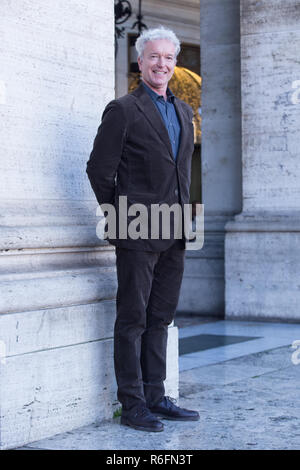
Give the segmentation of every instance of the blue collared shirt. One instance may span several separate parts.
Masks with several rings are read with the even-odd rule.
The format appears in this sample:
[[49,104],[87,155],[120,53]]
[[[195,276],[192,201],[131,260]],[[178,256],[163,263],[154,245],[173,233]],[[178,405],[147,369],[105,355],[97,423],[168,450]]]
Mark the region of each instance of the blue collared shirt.
[[172,148],[174,159],[176,160],[178,152],[180,141],[181,127],[180,122],[178,118],[174,104],[174,95],[168,87],[167,90],[167,98],[166,102],[162,95],[159,95],[151,89],[143,82],[142,82],[147,92],[159,111],[162,117],[168,132]]

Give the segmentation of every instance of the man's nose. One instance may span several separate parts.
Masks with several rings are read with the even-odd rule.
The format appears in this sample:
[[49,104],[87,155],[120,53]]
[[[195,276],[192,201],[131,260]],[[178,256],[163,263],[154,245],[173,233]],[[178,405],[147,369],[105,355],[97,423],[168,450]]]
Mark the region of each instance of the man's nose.
[[162,56],[161,55],[158,59],[158,64],[161,68],[162,67],[165,65],[165,58]]

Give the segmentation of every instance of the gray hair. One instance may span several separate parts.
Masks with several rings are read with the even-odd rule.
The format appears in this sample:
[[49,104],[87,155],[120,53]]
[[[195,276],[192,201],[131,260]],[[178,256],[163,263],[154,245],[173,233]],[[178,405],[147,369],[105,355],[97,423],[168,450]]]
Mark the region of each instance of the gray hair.
[[172,30],[160,26],[159,28],[154,28],[146,30],[140,35],[136,41],[135,46],[138,53],[138,57],[142,57],[147,42],[159,39],[167,39],[173,43],[175,47],[175,59],[180,51],[180,41]]

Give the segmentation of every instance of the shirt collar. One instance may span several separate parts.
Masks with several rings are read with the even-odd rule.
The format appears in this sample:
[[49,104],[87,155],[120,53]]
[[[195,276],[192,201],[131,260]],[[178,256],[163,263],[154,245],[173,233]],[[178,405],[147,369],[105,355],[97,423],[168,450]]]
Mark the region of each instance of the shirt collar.
[[[154,101],[159,100],[165,102],[164,97],[155,92],[147,85],[146,85],[144,81],[141,82],[152,99]],[[169,86],[166,91],[167,97],[167,101],[174,103],[174,100],[175,96],[169,88]]]

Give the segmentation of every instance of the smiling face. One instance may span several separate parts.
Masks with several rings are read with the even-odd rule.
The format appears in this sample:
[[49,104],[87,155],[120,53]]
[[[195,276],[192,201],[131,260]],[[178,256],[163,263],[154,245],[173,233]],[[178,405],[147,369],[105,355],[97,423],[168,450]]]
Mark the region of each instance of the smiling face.
[[144,49],[143,56],[138,58],[139,69],[140,69],[142,76],[142,80],[152,89],[157,93],[165,95],[168,83],[173,74],[176,63],[175,50],[175,46],[169,39],[159,39],[147,42]]

